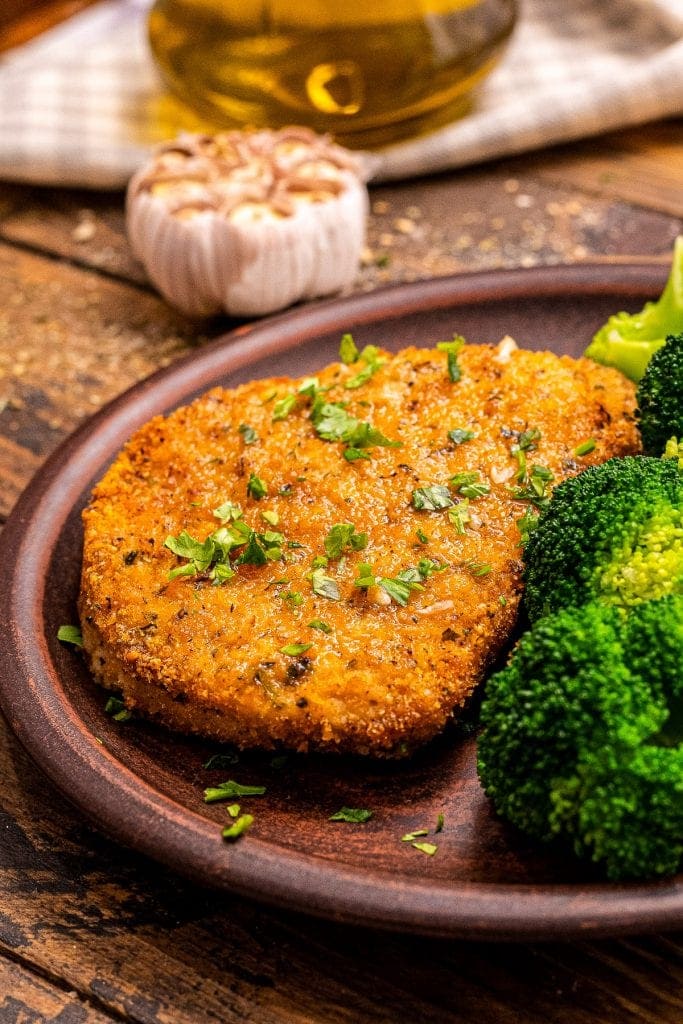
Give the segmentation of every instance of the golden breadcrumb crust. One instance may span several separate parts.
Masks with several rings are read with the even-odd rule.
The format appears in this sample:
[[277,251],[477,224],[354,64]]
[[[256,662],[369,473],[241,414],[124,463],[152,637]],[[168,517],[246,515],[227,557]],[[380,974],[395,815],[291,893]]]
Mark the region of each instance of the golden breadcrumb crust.
[[[195,732],[246,747],[310,749],[393,755],[405,753],[434,736],[470,695],[511,634],[522,590],[518,520],[528,506],[510,495],[520,464],[511,452],[519,433],[537,427],[542,435],[526,460],[551,470],[555,483],[611,456],[637,452],[634,386],[616,371],[586,360],[518,350],[505,340],[498,347],[466,346],[457,357],[462,379],[450,381],[444,351],[411,348],[387,359],[367,383],[353,389],[344,388],[364,364],[332,364],[317,375],[328,402],[346,402],[347,412],[377,428],[402,447],[371,447],[369,460],[346,461],[343,442],[321,440],[310,418],[310,401],[301,396],[286,418],[273,420],[274,405],[302,383],[283,378],[256,381],[230,390],[216,389],[165,418],[155,418],[138,431],[96,487],[84,515],[85,535],[80,608],[85,648],[94,676],[106,687],[121,690],[128,706],[185,732]],[[184,563],[163,544],[184,530],[202,541],[220,526],[213,511],[229,500],[242,506],[244,521],[255,530],[283,533],[282,558],[262,565],[240,564],[233,579],[215,586],[205,573],[168,580],[169,571]],[[413,489],[442,485],[462,471],[476,471],[491,491],[468,502],[469,520],[460,533],[448,510],[420,511],[412,506]],[[310,572],[331,527],[346,522],[368,535],[367,547],[332,560],[322,572],[338,585],[339,601],[314,594]],[[354,585],[360,563],[370,563],[376,577],[394,578],[426,557],[439,565],[401,607],[380,585],[362,589]],[[252,473],[267,485],[267,495],[257,500],[246,489]],[[456,427],[473,431],[475,438],[457,445],[446,436]],[[573,453],[586,440],[595,439],[595,450],[580,458]],[[290,644],[312,645],[298,656],[280,652]],[[313,620],[324,621],[328,634],[309,626]],[[246,424],[256,432],[256,440],[238,429]]]

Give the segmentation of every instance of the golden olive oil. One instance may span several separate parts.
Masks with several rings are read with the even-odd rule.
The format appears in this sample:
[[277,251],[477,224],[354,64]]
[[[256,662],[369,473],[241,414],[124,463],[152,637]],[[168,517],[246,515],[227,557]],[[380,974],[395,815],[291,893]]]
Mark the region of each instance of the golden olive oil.
[[436,128],[465,112],[473,89],[492,67],[514,25],[516,0],[261,0],[157,0],[150,14],[149,29],[152,50],[169,87],[185,103],[217,127],[280,127],[290,123],[305,124],[353,146],[378,146]]

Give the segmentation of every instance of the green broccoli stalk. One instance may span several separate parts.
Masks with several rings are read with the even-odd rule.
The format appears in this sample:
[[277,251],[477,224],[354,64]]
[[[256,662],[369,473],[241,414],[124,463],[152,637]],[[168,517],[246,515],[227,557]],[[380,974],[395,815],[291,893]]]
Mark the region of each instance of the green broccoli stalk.
[[656,350],[663,346],[667,335],[680,333],[683,329],[683,236],[679,236],[675,241],[671,271],[663,293],[657,301],[647,302],[639,313],[620,312],[611,316],[607,322],[595,335],[584,355],[602,364],[616,367],[632,380],[640,380],[650,359]]
[[481,714],[483,729],[478,742],[478,770],[485,790],[500,815],[531,836],[542,841],[563,840],[571,844],[578,855],[602,864],[609,879],[644,878],[675,873],[683,856],[683,596],[645,602],[627,614],[617,607],[594,603],[543,618],[523,636],[508,666],[488,679]]
[[657,351],[648,365],[637,392],[639,426],[644,451],[649,455],[662,456],[671,438],[683,439],[683,333],[668,336],[664,347]]
[[649,599],[683,592],[683,480],[677,462],[645,457],[613,458],[563,482],[556,488],[548,507],[543,510],[524,550],[525,605],[532,623],[543,615],[595,600],[627,609]]

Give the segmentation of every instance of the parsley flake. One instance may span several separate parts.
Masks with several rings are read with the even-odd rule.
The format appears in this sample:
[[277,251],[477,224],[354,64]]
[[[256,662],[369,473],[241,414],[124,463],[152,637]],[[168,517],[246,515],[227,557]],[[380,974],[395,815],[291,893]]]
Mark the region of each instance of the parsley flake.
[[468,429],[461,428],[457,428],[448,432],[447,436],[454,444],[459,445],[476,438],[474,432]]
[[338,811],[330,816],[328,820],[333,821],[339,821],[351,823],[365,823],[372,817],[373,813],[371,810],[356,808],[343,807]]
[[445,821],[443,813],[439,813],[436,826],[434,831],[437,833],[443,831]]
[[239,762],[239,755],[236,751],[229,753],[220,753],[212,755],[203,765],[204,769],[211,770],[213,769],[226,768]]
[[595,439],[591,438],[579,444],[575,449],[573,454],[577,457],[582,457],[589,454],[595,450],[597,443]]
[[297,398],[296,394],[288,394],[277,401],[273,407],[272,422],[284,420],[296,406]]
[[83,639],[80,626],[66,624],[59,627],[57,633],[57,639],[63,642],[79,647],[83,647]]
[[481,577],[487,575],[492,571],[492,567],[487,563],[482,563],[474,561],[466,562],[466,567],[473,576]]
[[454,475],[449,482],[459,494],[468,499],[475,499],[484,496],[490,492],[490,485],[479,479],[480,475],[478,471],[465,471]]
[[243,514],[241,506],[230,501],[227,501],[217,508],[213,510],[213,516],[220,520],[222,524],[240,519]]
[[437,511],[449,508],[454,504],[447,487],[443,485],[432,485],[425,487],[414,489],[412,493],[412,504],[415,509],[425,511]]
[[232,799],[236,797],[261,796],[267,791],[264,786],[240,784],[233,780],[229,780],[216,787],[209,787],[204,789],[204,802],[209,803]]
[[262,479],[252,472],[250,475],[247,485],[247,494],[256,500],[260,500],[266,496],[268,492],[267,484]]
[[132,711],[126,707],[125,703],[120,697],[110,696],[105,705],[105,713],[109,714],[115,721],[122,722],[129,721],[133,716]]
[[451,382],[456,383],[461,379],[462,373],[459,365],[457,359],[458,354],[465,343],[464,337],[457,335],[449,342],[443,342],[437,343],[437,349],[446,352],[447,356],[447,364],[448,374]]
[[332,633],[332,628],[324,621],[320,619],[314,619],[308,623],[308,627],[320,631],[325,634],[328,635]]
[[438,848],[437,845],[431,843],[425,842],[413,842],[411,845],[416,849],[425,854],[429,856],[433,856],[437,852]]
[[243,814],[234,821],[233,823],[222,830],[222,837],[227,840],[234,841],[244,834],[251,826],[254,820],[253,816],[249,814]]
[[360,353],[351,334],[346,332],[342,337],[339,352],[339,357],[342,363],[346,365],[350,365],[354,363],[358,360]]
[[538,523],[539,517],[539,513],[530,506],[525,511],[524,515],[517,520],[516,524],[520,534],[520,541],[518,546],[524,548],[526,545],[533,530]]
[[553,474],[548,468],[538,465],[533,465],[522,482],[522,487],[512,489],[512,496],[515,500],[526,501],[540,509],[545,508],[551,499],[547,491],[547,485],[554,479]]
[[451,524],[455,526],[456,532],[460,535],[465,535],[465,525],[470,521],[469,506],[469,499],[465,498],[456,505],[448,509],[447,515]]
[[241,435],[246,446],[253,444],[258,440],[258,435],[255,429],[251,426],[247,424],[242,424],[238,427],[238,431]]
[[385,360],[379,357],[379,350],[376,346],[368,345],[363,350],[359,358],[365,361],[366,365],[353,377],[346,381],[344,387],[347,389],[356,389],[367,383],[383,364]]
[[416,839],[428,835],[428,830],[424,829],[410,832],[402,836],[401,841],[404,842],[412,842]]
[[311,420],[318,435],[322,440],[343,442],[348,444],[343,456],[349,461],[369,457],[364,450],[373,447],[401,447],[403,442],[390,440],[377,428],[368,422],[362,421],[347,412],[344,404],[327,402],[318,397],[314,401],[311,413]]
[[332,526],[324,541],[324,545],[327,557],[331,559],[339,558],[345,550],[359,551],[366,548],[368,541],[367,533],[357,533],[353,524],[343,523]]
[[314,594],[332,600],[339,600],[341,596],[337,582],[325,574],[324,567],[320,567],[313,570],[309,577],[311,581]]
[[283,646],[279,649],[282,654],[293,657],[297,657],[307,651],[312,647],[312,643],[294,643]]

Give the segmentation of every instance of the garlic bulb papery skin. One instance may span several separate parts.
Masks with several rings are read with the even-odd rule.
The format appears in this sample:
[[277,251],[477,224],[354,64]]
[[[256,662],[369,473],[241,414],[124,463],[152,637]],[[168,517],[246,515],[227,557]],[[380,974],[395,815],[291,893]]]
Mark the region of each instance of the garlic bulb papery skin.
[[276,132],[226,133],[217,136],[183,135],[160,149],[152,160],[130,180],[127,197],[127,233],[133,253],[141,261],[154,285],[172,305],[191,317],[206,317],[223,311],[234,316],[259,316],[287,307],[296,301],[329,295],[348,287],[355,279],[364,245],[369,203],[360,163],[351,153],[306,129],[290,128]]

